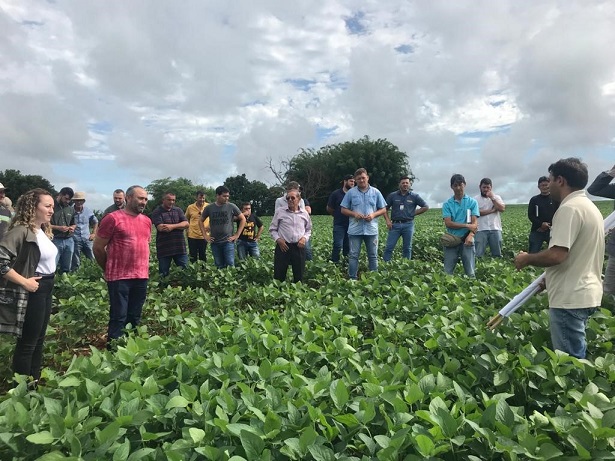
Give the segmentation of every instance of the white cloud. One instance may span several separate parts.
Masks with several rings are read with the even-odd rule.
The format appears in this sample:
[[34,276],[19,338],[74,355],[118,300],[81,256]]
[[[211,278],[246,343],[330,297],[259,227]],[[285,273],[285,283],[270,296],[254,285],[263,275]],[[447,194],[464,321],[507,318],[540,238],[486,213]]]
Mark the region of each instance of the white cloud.
[[[265,160],[281,161],[306,148],[368,136],[387,138],[409,154],[411,166],[419,178],[414,187],[435,204],[449,196],[448,179],[452,173],[464,173],[470,185],[489,175],[504,200],[524,202],[535,192],[535,181],[556,158],[576,154],[588,160],[592,176],[611,164],[615,148],[612,128],[615,124],[615,56],[609,49],[614,40],[615,3],[606,1],[480,1],[386,2],[341,0],[319,3],[267,0],[224,2],[218,0],[154,3],[144,0],[127,1],[43,3],[32,1],[0,0],[0,155],[2,168],[17,168],[28,174],[41,174],[59,186],[73,181],[103,207],[118,180],[143,183],[169,176],[183,176],[215,186],[232,174],[246,173],[249,178],[273,182]],[[78,184],[82,172],[95,166],[101,173],[87,177],[89,184]]]

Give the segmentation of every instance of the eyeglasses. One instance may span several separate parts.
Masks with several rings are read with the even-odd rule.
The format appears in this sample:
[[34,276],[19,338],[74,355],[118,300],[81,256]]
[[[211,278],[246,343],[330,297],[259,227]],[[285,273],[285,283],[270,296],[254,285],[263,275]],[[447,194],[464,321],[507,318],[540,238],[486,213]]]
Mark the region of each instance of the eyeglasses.
[[288,196],[287,198],[286,196],[286,200],[288,201],[290,200],[292,201],[297,200],[297,197]]

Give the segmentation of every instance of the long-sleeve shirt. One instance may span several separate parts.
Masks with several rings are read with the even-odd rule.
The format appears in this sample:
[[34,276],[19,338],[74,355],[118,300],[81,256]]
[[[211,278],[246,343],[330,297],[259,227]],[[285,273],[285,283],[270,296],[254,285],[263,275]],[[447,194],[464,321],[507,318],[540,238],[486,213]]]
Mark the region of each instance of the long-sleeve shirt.
[[[608,172],[604,172],[599,175],[587,189],[587,192],[593,195],[608,198],[615,198],[615,183],[611,184],[614,178]],[[615,231],[611,231],[607,243],[606,250],[610,258],[611,257],[615,257]]]
[[587,188],[587,192],[593,195],[606,198],[611,198],[615,199],[615,183],[611,184],[614,178],[613,176],[606,172],[603,172],[598,175],[591,185]]
[[298,243],[301,238],[309,239],[311,235],[312,224],[310,217],[306,211],[300,209],[294,212],[287,208],[278,208],[275,213],[268,231],[275,242],[281,237],[287,243]]
[[528,219],[532,222],[531,231],[535,231],[540,228],[543,222],[552,223],[553,217],[559,206],[556,202],[554,202],[550,194],[546,195],[539,194],[531,198],[528,207]]

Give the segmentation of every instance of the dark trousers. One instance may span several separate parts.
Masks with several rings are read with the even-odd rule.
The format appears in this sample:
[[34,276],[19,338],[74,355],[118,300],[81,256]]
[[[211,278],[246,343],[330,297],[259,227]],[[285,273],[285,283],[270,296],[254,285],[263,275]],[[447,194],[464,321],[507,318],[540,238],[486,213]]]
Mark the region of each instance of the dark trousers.
[[39,287],[37,291],[29,293],[27,307],[24,320],[22,336],[17,339],[13,360],[13,371],[18,374],[32,376],[35,380],[40,378],[43,353],[43,346],[45,335],[51,312],[52,302],[52,295],[54,284],[54,278],[52,276],[39,279]]
[[281,281],[285,281],[289,264],[292,268],[294,283],[302,281],[305,272],[306,256],[305,248],[299,248],[297,243],[287,243],[289,249],[284,253],[276,243],[274,255],[274,278]]
[[200,239],[188,238],[188,245],[190,260],[192,262],[196,262],[197,260],[206,261],[206,255],[207,241],[202,238]]
[[535,231],[531,231],[529,235],[529,253],[536,253],[540,252],[544,242],[548,247],[550,239],[550,231],[542,232]]
[[127,279],[107,282],[110,301],[110,311],[108,329],[108,341],[119,338],[122,334],[122,330],[130,323],[134,328],[140,323],[143,305],[146,299],[148,279]]

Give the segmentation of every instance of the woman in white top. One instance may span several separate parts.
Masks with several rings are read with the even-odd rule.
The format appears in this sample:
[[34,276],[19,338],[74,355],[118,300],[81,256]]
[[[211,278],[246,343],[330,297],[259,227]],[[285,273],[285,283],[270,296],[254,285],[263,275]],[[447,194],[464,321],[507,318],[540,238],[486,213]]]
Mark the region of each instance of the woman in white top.
[[51,312],[52,291],[53,291],[57,249],[51,241],[50,219],[54,211],[54,201],[50,193],[42,189],[34,189],[27,192],[20,197],[15,208],[15,214],[7,231],[0,243],[0,333],[9,333],[18,336],[13,359],[13,369],[15,373],[32,377],[35,385],[40,376],[45,335]]

